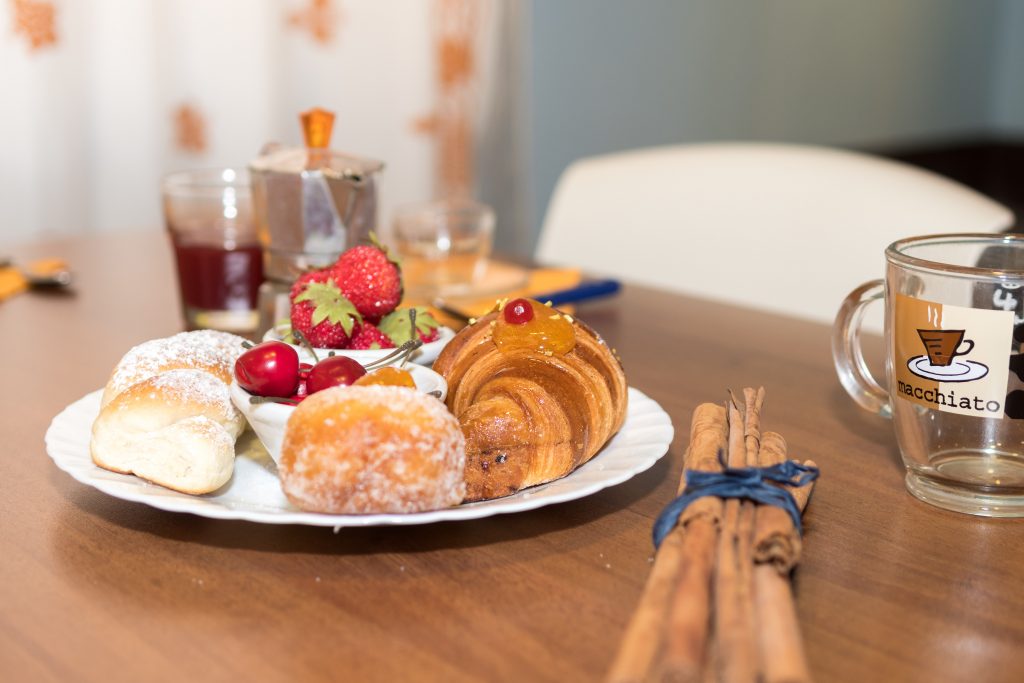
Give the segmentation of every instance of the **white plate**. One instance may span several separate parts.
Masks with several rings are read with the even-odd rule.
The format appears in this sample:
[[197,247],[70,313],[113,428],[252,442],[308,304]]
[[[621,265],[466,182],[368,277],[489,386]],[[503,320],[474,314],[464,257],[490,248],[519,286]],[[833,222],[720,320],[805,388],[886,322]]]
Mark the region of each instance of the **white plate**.
[[[423,344],[411,355],[411,360],[415,363],[428,366],[432,364],[446,345],[455,335],[455,331],[442,325],[439,329],[439,338],[435,341]],[[394,352],[395,348],[360,350],[315,348],[317,356],[321,359],[325,358],[331,353],[350,357],[364,365],[374,362]],[[305,346],[294,344],[290,344],[297,352],[301,362],[315,363],[313,356]],[[283,337],[278,326],[267,331],[263,337],[263,341],[282,341]]]
[[274,463],[251,431],[247,430],[238,442],[236,466],[232,479],[215,493],[199,496],[178,493],[130,475],[117,474],[94,466],[89,453],[91,426],[99,411],[101,391],[92,392],[65,408],[52,422],[45,437],[48,454],[60,468],[79,481],[117,498],[144,503],[159,509],[221,519],[238,519],[262,523],[295,524],[335,527],[422,524],[445,520],[466,520],[533,509],[555,503],[578,499],[623,482],[650,467],[667,452],[674,433],[670,418],[658,404],[637,390],[629,388],[627,419],[622,429],[592,460],[562,479],[525,490],[508,497],[429,512],[405,514],[333,515],[304,512],[292,506],[281,491]]

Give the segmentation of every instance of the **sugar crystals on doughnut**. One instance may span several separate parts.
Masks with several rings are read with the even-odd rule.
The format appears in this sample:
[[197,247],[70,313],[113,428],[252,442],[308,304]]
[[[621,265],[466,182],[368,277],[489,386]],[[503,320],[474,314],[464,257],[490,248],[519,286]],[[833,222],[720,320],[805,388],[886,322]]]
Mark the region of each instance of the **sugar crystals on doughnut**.
[[279,466],[283,490],[292,503],[304,510],[336,514],[407,513],[439,509],[459,504],[464,496],[465,441],[458,423],[439,400],[411,389],[391,386],[352,386],[331,388],[311,395],[296,408],[287,424]]

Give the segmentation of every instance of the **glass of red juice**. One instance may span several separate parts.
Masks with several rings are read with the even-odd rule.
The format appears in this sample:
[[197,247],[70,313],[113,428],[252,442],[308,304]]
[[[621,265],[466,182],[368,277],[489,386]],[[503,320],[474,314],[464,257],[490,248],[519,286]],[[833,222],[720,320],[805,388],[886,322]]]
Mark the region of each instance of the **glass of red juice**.
[[227,168],[178,172],[165,177],[162,184],[164,215],[175,254],[184,319],[188,329],[212,328],[243,334],[254,332],[258,324],[257,301],[259,287],[263,281],[263,256],[253,220],[248,170]]

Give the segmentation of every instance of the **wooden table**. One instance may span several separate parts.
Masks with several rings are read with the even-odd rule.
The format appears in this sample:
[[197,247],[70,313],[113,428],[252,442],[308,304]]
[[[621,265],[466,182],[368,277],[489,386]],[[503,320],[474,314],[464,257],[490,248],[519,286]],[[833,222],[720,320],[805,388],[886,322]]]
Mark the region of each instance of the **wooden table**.
[[762,384],[769,389],[763,425],[788,437],[792,455],[816,459],[824,472],[806,515],[805,555],[795,577],[798,610],[813,672],[819,681],[1024,681],[1024,521],[979,519],[932,508],[907,495],[890,425],[861,411],[842,391],[832,370],[827,327],[631,286],[615,301],[584,308],[582,315],[620,350],[631,383],[657,400],[673,418],[677,435],[669,454],[645,474],[588,498],[524,513],[428,526],[340,530],[211,520],[114,499],[76,482],[52,465],[42,441],[50,419],[67,404],[104,384],[111,367],[130,346],[180,329],[170,250],[160,234],[90,236],[8,250],[19,260],[50,254],[71,260],[78,278],[74,296],[24,294],[0,304],[3,460],[0,494],[0,677],[8,681],[315,680],[599,680],[606,673],[651,566],[650,524],[676,487],[692,409],[700,402],[723,400],[727,389]]

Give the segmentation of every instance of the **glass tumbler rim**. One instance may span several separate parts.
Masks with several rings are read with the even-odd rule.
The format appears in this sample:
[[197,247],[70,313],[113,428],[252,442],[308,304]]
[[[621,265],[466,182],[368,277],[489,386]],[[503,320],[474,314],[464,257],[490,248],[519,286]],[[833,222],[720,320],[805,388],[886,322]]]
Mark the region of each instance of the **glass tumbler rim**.
[[422,237],[422,233],[439,229],[443,232],[448,231],[459,225],[476,231],[485,236],[493,235],[496,219],[494,208],[486,204],[471,199],[453,198],[419,202],[395,207],[393,218],[393,224],[396,234],[408,237]]
[[897,240],[890,244],[885,251],[887,261],[906,267],[943,275],[964,276],[981,279],[999,280],[1012,279],[1024,279],[1024,269],[996,268],[953,264],[910,255],[905,251],[916,247],[929,245],[955,245],[959,244],[991,246],[1008,245],[1024,249],[1024,234],[1006,233],[948,233],[942,234],[918,235]]
[[415,216],[419,217],[424,215],[431,216],[446,214],[478,214],[485,217],[493,214],[493,208],[486,204],[471,199],[451,198],[425,201],[407,204],[395,208],[395,214],[404,218]]
[[164,196],[220,197],[226,188],[232,188],[246,194],[250,194],[250,177],[249,170],[244,167],[212,167],[206,168],[183,170],[167,173],[161,180],[161,191]]

